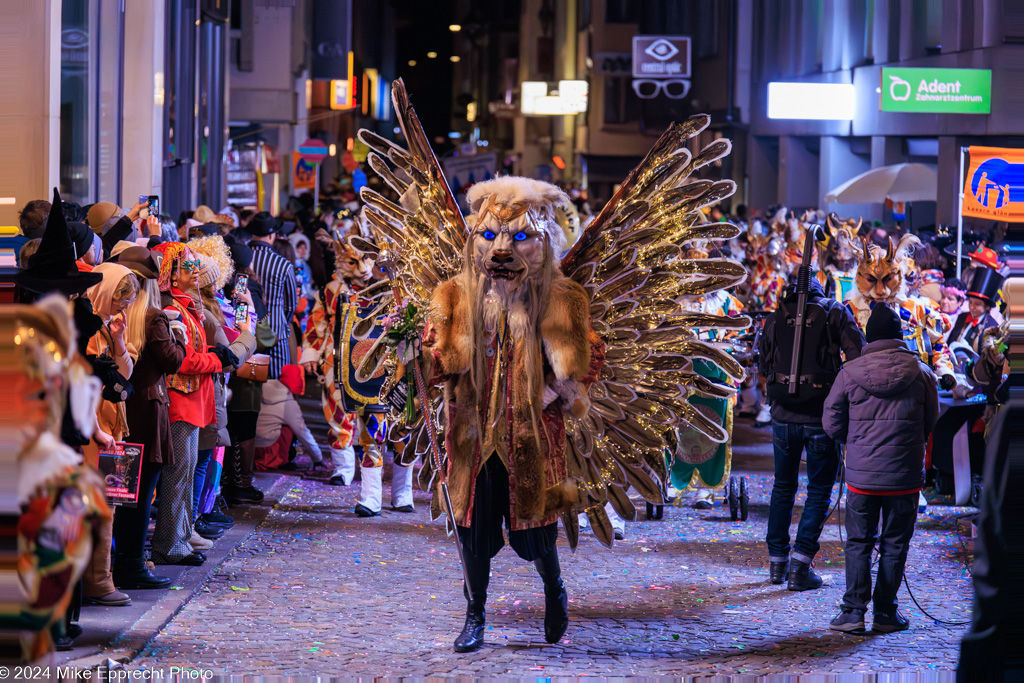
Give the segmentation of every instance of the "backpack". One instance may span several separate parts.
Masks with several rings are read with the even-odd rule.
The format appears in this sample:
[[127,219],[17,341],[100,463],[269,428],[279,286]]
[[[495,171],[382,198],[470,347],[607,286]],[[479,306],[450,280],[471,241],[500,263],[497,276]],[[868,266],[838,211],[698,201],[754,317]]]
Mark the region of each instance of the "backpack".
[[766,321],[765,330],[768,353],[766,370],[767,394],[769,402],[783,404],[822,403],[827,396],[838,374],[841,362],[838,328],[838,322],[833,310],[838,304],[834,301],[821,297],[812,297],[807,301],[799,386],[796,395],[789,394],[789,377],[791,369],[792,351],[795,340],[796,302],[780,301],[777,311]]

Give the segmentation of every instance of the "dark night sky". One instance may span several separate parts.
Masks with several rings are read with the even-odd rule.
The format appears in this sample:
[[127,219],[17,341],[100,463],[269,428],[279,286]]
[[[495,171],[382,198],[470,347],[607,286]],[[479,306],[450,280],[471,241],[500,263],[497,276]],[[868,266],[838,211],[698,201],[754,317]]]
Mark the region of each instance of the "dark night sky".
[[[392,0],[396,12],[397,34],[397,75],[404,79],[412,103],[429,138],[444,137],[446,142],[450,126],[452,91],[452,33],[448,27],[456,21],[454,14],[455,3],[445,0]],[[431,50],[438,53],[434,60],[426,57]],[[408,66],[410,60],[416,60],[416,66]]]

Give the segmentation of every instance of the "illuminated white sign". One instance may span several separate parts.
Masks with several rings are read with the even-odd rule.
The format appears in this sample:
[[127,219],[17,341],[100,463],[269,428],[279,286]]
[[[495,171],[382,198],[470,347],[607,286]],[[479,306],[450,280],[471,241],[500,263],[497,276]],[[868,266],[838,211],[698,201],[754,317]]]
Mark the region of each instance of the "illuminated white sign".
[[548,95],[548,84],[544,82],[528,81],[523,82],[521,88],[521,113],[531,115],[571,115],[587,111],[588,91],[588,82],[579,80],[563,80],[558,82],[558,89],[556,93]]
[[852,84],[772,82],[768,84],[768,118],[774,119],[835,120],[852,120],[854,116],[855,102],[855,89]]

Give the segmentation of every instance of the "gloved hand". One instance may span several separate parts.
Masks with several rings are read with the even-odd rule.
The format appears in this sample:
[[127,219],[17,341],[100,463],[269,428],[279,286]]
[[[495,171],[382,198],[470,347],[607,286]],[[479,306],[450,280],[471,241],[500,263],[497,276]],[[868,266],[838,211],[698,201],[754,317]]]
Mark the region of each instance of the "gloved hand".
[[103,384],[102,398],[112,403],[118,403],[130,399],[134,393],[133,387],[129,381],[120,374],[115,361],[107,355],[87,356],[92,366],[93,373]]
[[954,375],[950,374],[945,374],[940,376],[939,381],[939,386],[944,390],[952,390],[956,385],[956,379]]
[[221,360],[223,370],[226,371],[238,367],[239,363],[238,357],[227,347],[222,344],[218,344],[210,351],[213,353]]
[[169,320],[169,327],[173,335],[184,344],[188,344],[187,329],[184,323],[180,320]]
[[543,409],[545,409],[552,403],[559,398],[559,394],[550,386],[546,385],[544,388],[543,401]]

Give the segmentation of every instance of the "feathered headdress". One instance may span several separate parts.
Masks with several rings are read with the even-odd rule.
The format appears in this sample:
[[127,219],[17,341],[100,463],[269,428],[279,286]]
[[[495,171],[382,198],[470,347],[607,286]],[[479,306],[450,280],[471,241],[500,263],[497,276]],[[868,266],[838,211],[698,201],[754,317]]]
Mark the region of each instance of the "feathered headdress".
[[181,242],[166,242],[155,246],[152,251],[161,253],[163,258],[160,264],[160,272],[158,280],[158,285],[161,292],[170,292],[174,276],[183,261],[193,259],[194,255],[190,248]]

